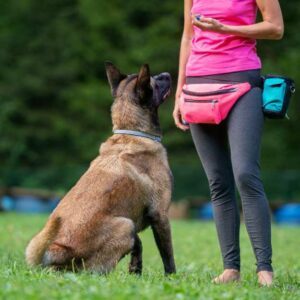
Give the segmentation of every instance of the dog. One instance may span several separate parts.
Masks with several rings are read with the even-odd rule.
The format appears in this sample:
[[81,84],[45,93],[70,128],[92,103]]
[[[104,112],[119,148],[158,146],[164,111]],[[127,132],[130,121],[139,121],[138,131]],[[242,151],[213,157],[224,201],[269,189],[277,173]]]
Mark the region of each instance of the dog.
[[165,274],[176,273],[169,220],[167,214],[171,199],[173,183],[173,178],[170,170],[166,151],[160,141],[161,132],[158,115],[158,108],[170,94],[171,84],[171,77],[167,72],[151,77],[148,63],[142,66],[138,74],[125,75],[115,66],[110,62],[105,62],[106,72],[114,100],[111,108],[111,112],[114,134],[100,145],[99,155],[92,161],[88,169],[70,191],[64,197],[50,216],[45,226],[28,244],[25,255],[28,266],[38,266],[49,267],[59,270],[88,270],[99,273],[108,273],[114,268],[121,258],[130,253],[129,273],[142,274],[142,245],[138,233],[150,226],[152,231],[163,262]]

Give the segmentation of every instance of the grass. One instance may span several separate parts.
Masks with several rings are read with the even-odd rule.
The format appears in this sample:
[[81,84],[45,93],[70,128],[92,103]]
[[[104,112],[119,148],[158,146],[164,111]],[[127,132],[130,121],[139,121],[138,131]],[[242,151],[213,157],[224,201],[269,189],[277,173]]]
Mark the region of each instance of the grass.
[[193,221],[177,221],[172,223],[176,263],[178,273],[169,277],[163,277],[162,264],[151,233],[149,229],[141,234],[144,248],[144,271],[142,276],[129,275],[127,271],[128,257],[122,260],[115,271],[105,277],[85,272],[77,274],[66,272],[62,273],[39,269],[28,269],[24,261],[24,249],[31,236],[44,225],[46,215],[32,215],[0,214],[0,299],[73,299],[196,299],[300,299],[300,265],[299,244],[300,228],[293,228],[273,226],[274,267],[276,272],[275,286],[271,288],[262,288],[258,286],[256,279],[254,259],[247,235],[243,225],[241,234],[242,264],[242,282],[238,284],[220,285],[214,285],[210,283],[212,277],[222,270],[222,267],[215,229],[213,223]]

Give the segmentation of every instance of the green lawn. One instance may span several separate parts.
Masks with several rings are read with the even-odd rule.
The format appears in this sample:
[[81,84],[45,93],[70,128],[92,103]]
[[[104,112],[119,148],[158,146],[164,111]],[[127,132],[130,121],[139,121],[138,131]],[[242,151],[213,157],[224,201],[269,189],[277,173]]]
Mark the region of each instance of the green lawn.
[[300,251],[299,246],[300,228],[293,228],[273,226],[274,267],[276,272],[276,282],[274,288],[260,288],[256,282],[255,265],[251,247],[243,225],[241,235],[242,261],[242,283],[219,286],[210,283],[212,277],[222,270],[220,255],[213,223],[208,223],[193,221],[177,221],[172,223],[175,252],[178,274],[164,278],[162,264],[153,240],[151,231],[147,230],[141,235],[144,248],[144,271],[141,277],[127,274],[128,257],[121,261],[116,270],[107,276],[85,273],[77,274],[52,272],[48,270],[36,269],[32,270],[27,268],[24,262],[24,249],[27,242],[30,238],[44,223],[46,216],[32,215],[0,214],[0,299],[91,299],[234,299],[300,299]]

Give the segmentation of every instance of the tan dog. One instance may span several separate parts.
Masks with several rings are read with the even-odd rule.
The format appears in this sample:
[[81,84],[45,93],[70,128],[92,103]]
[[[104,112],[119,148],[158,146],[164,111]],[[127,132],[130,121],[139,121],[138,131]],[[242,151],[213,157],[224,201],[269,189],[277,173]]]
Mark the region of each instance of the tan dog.
[[163,261],[165,273],[175,273],[175,267],[172,246],[170,227],[167,213],[171,198],[172,178],[168,163],[166,151],[160,142],[152,140],[161,134],[158,119],[157,108],[170,93],[171,78],[167,72],[151,77],[148,65],[143,65],[139,74],[123,75],[112,63],[106,62],[106,71],[113,95],[115,99],[112,108],[113,130],[123,129],[135,131],[126,133],[115,133],[105,142],[101,145],[99,157],[93,160],[89,168],[76,184],[61,201],[49,218],[45,226],[30,242],[26,250],[26,261],[31,266],[40,265],[49,266],[60,269],[85,269],[103,273],[108,272],[114,268],[120,259],[127,254],[131,252],[131,259],[129,267],[129,272],[142,273],[142,245],[137,233],[150,225],[153,231],[156,243]]

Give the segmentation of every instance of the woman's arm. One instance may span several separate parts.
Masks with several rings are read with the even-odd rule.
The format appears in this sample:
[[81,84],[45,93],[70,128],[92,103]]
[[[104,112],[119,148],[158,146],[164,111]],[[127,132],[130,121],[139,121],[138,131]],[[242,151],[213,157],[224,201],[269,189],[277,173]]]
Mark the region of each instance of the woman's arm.
[[192,5],[192,0],[184,0],[184,26],[180,47],[179,61],[178,80],[177,85],[176,96],[180,95],[183,84],[184,86],[185,80],[185,69],[188,58],[190,53],[190,49],[191,41],[193,37],[194,33],[193,29],[192,20],[190,13]]
[[183,130],[190,128],[187,126],[182,124],[182,121],[179,108],[179,100],[182,88],[185,82],[185,76],[186,78],[185,70],[187,61],[190,53],[191,43],[194,33],[191,15],[190,14],[191,9],[193,0],[184,0],[184,27],[180,45],[179,64],[178,76],[177,87],[175,97],[175,105],[173,113],[173,117],[175,121],[176,126]]
[[283,38],[284,28],[284,24],[281,10],[280,5],[278,0],[256,0],[257,5],[262,15],[263,21],[252,25],[236,26],[223,24],[214,19],[210,18],[201,17],[199,22],[194,15],[193,20],[193,24],[204,30],[209,30],[218,32],[223,33],[227,33],[248,38],[259,39],[273,39],[277,40]]

